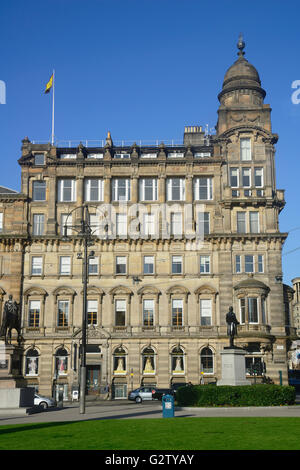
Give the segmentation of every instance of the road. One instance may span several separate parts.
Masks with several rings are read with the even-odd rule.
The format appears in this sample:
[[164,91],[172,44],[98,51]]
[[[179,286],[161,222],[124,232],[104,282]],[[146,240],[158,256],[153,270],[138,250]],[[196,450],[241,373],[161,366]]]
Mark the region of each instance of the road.
[[[0,425],[11,424],[28,424],[32,423],[89,420],[112,419],[155,418],[162,418],[162,407],[160,402],[154,401],[146,401],[141,404],[137,404],[126,400],[118,401],[109,401],[88,403],[86,407],[86,414],[80,414],[78,404],[69,404],[60,409],[58,408],[50,408],[31,415],[20,415],[0,414]],[[186,417],[300,417],[300,405],[293,406],[273,407],[265,407],[205,408],[175,407],[175,418]]]

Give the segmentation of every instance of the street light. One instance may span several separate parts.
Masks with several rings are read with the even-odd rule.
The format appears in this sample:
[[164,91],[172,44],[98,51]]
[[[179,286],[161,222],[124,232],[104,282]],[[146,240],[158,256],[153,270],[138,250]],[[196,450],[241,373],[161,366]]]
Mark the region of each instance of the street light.
[[[84,242],[84,249],[83,264],[83,301],[82,324],[82,349],[81,354],[80,377],[80,414],[85,414],[86,375],[86,346],[87,342],[86,338],[87,316],[87,295],[88,273],[89,258],[95,256],[93,251],[89,257],[88,253],[88,246],[92,245],[92,231],[89,222],[89,214],[87,205],[83,205],[75,208],[67,215],[64,227],[62,241],[69,241],[68,230],[69,228],[77,232]],[[68,225],[68,218],[74,211],[82,208],[80,225]]]

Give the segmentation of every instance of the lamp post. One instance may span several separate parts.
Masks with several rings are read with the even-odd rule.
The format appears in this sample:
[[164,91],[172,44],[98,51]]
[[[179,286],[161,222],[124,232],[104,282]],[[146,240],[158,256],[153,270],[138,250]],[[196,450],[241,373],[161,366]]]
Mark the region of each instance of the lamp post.
[[[88,254],[88,248],[92,240],[92,231],[89,222],[89,214],[87,205],[83,205],[75,208],[68,214],[65,222],[64,229],[63,241],[68,241],[69,237],[67,231],[70,229],[75,230],[83,240],[84,249],[83,264],[83,298],[82,321],[82,341],[81,354],[80,377],[80,414],[85,414],[86,375],[86,351],[87,337],[86,333],[87,323],[87,296],[88,274],[88,262],[90,257],[93,257],[94,253]],[[82,209],[81,220],[79,225],[68,225],[68,218],[75,210]]]

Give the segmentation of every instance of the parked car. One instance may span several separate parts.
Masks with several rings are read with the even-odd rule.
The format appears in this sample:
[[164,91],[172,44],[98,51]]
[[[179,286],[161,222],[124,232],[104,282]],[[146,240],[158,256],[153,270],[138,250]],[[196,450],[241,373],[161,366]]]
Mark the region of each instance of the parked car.
[[41,396],[37,394],[35,394],[34,399],[34,404],[43,408],[46,409],[49,407],[51,407],[55,406],[55,401],[46,397]]
[[176,383],[172,384],[172,389],[174,396],[175,397],[176,397],[176,393],[178,389],[178,388],[187,386],[189,384],[185,383]]
[[152,400],[154,394],[156,390],[156,388],[152,387],[148,387],[144,386],[136,389],[132,391],[128,394],[128,399],[137,403],[140,403],[145,400]]
[[174,395],[174,391],[172,389],[166,388],[158,388],[153,395],[153,399],[162,400],[162,396],[165,395]]

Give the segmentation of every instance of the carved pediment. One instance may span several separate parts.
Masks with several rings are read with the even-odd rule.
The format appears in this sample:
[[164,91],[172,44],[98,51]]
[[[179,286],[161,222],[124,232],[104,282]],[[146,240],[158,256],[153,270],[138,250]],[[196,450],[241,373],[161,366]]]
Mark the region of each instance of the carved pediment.
[[[105,329],[98,326],[93,325],[89,325],[87,329],[87,340],[90,338],[96,339],[94,338],[101,339],[109,339],[111,335]],[[72,338],[77,338],[81,339],[82,335],[82,328],[79,328],[74,331]]]
[[[46,297],[48,294],[45,289],[44,289],[40,287],[34,286],[29,288],[24,292],[24,296],[26,300],[29,296],[41,296]],[[0,294],[1,296],[1,291]]]

